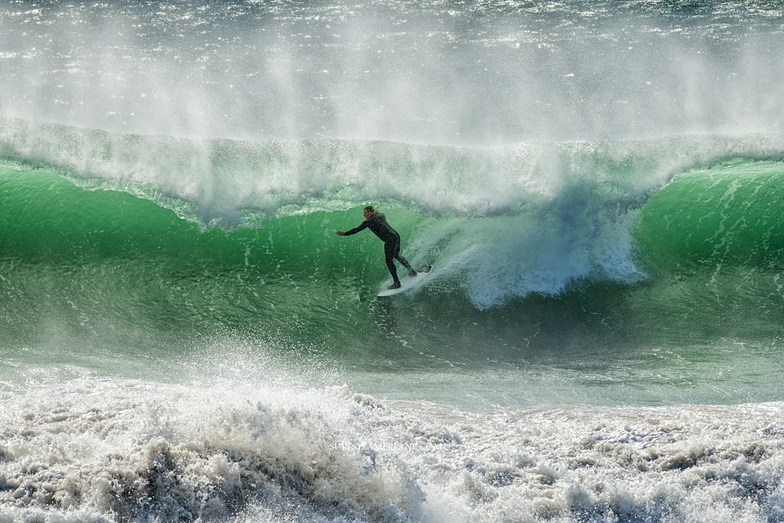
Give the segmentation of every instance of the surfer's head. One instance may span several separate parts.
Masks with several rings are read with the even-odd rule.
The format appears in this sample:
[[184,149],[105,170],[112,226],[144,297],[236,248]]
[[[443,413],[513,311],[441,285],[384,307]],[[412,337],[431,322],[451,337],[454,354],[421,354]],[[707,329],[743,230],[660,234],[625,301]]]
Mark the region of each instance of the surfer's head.
[[365,207],[363,212],[364,214],[365,219],[369,219],[376,212],[373,206],[369,205]]

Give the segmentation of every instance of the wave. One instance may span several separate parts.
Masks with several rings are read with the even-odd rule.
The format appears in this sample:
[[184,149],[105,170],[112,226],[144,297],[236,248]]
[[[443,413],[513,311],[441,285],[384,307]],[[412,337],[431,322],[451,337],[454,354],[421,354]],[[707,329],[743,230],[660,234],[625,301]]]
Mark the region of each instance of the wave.
[[[674,137],[632,142],[525,144],[495,149],[466,149],[379,142],[338,141],[270,142],[195,141],[163,137],[115,135],[98,131],[6,121],[3,128],[0,181],[4,227],[0,235],[3,292],[15,301],[4,305],[9,339],[58,339],[61,332],[77,330],[87,337],[115,339],[120,346],[147,345],[146,336],[157,341],[212,334],[227,329],[266,335],[272,332],[300,343],[318,344],[323,340],[352,352],[391,328],[376,321],[375,293],[387,276],[377,239],[369,234],[339,239],[334,232],[360,224],[363,204],[380,205],[404,239],[403,252],[415,265],[433,264],[432,284],[398,302],[402,308],[421,307],[413,332],[432,320],[446,329],[456,318],[471,324],[490,324],[504,343],[528,344],[535,334],[521,326],[536,325],[563,343],[572,328],[603,338],[608,321],[627,336],[660,336],[645,325],[679,324],[679,337],[696,329],[676,318],[689,317],[730,334],[740,329],[746,336],[763,321],[762,333],[770,333],[780,317],[781,219],[777,214],[784,142],[781,136]],[[728,302],[744,312],[729,320],[708,315],[715,304]],[[353,332],[345,332],[345,317],[352,318]],[[766,309],[763,319],[752,311]]]

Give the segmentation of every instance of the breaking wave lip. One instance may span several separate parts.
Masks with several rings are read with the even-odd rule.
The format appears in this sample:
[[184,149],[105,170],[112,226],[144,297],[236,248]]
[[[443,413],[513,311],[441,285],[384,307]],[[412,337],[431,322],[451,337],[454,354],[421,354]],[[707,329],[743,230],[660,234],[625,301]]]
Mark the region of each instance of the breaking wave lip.
[[201,223],[225,226],[258,225],[267,219],[324,210],[344,210],[370,201],[389,206],[407,206],[426,213],[485,216],[514,213],[531,200],[553,198],[576,184],[613,185],[613,190],[633,199],[651,193],[683,170],[737,156],[752,158],[781,157],[784,153],[784,135],[687,135],[631,141],[528,143],[490,148],[476,148],[418,145],[392,142],[331,139],[292,141],[193,140],[167,136],[125,135],[53,124],[35,124],[24,120],[0,119],[0,149],[1,155],[61,168],[72,181],[87,188],[121,189],[155,201]]

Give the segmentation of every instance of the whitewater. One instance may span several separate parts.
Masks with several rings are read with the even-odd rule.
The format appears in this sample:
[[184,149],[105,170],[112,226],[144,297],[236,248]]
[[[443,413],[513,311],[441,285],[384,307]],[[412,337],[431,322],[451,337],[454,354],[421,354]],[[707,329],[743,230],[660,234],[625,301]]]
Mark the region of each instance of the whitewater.
[[[8,0],[0,9],[0,522],[623,522],[784,522],[784,335],[784,97],[782,93],[784,3],[748,1],[622,1],[316,2],[245,0],[71,2]],[[335,233],[360,225],[364,205],[376,205],[402,236],[402,252],[414,265],[434,268],[427,284],[393,298],[375,296],[389,282],[381,242],[368,231],[343,239]]]

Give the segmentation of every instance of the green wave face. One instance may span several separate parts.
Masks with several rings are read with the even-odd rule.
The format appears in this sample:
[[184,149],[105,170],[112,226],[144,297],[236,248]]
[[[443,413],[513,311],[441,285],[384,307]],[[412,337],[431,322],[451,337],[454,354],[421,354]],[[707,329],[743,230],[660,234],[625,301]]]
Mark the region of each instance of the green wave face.
[[773,161],[754,162],[738,160],[706,169],[691,171],[679,177],[651,198],[641,210],[635,236],[642,261],[650,275],[650,282],[636,293],[636,307],[651,313],[653,329],[661,329],[659,336],[684,343],[721,338],[743,341],[758,340],[776,345],[784,315],[784,293],[782,287],[782,275],[784,248],[784,163]]
[[[575,359],[600,362],[608,357],[645,358],[652,346],[704,346],[717,339],[775,344],[784,313],[780,273],[784,239],[780,207],[782,162],[737,161],[682,174],[619,222],[604,189],[577,184],[563,192],[562,201],[532,202],[517,215],[476,217],[447,215],[433,216],[397,207],[387,214],[404,239],[403,252],[415,265],[436,262],[430,286],[388,301],[375,298],[387,275],[381,243],[368,231],[345,239],[335,235],[362,222],[361,205],[344,211],[319,211],[268,220],[263,227],[226,230],[201,226],[151,202],[120,191],[81,189],[48,168],[33,169],[10,164],[0,168],[0,214],[5,225],[0,231],[2,344],[7,347],[36,347],[83,358],[101,351],[170,356],[187,352],[207,339],[242,338],[269,345],[296,358],[319,353],[356,368],[380,370],[499,361],[512,363]],[[628,257],[612,250],[614,238],[625,229],[629,216],[637,217],[628,229],[634,250]],[[482,307],[483,295],[508,296]],[[590,261],[609,246],[600,264]],[[603,219],[612,226],[596,227]]]
[[693,171],[681,176],[650,199],[642,209],[637,239],[646,258],[651,264],[654,271],[689,273],[708,273],[719,276],[722,271],[755,270],[776,270],[782,267],[784,248],[784,216],[781,203],[784,199],[784,162],[751,162],[738,160],[709,169]]
[[[334,231],[354,227],[362,220],[361,210],[315,213],[269,221],[263,229],[206,230],[149,201],[116,191],[85,191],[45,169],[25,172],[9,167],[0,170],[0,214],[5,225],[0,232],[2,306],[3,344],[16,346],[69,343],[77,352],[82,344],[125,350],[184,350],[196,339],[225,334],[275,339],[282,345],[319,347],[328,341],[338,352],[343,347],[362,346],[363,325],[374,323],[362,311],[374,303],[377,287],[386,277],[381,243],[369,233],[345,242]],[[395,225],[402,234],[408,235],[415,219],[412,213],[400,212]],[[351,328],[352,316],[361,329]]]

